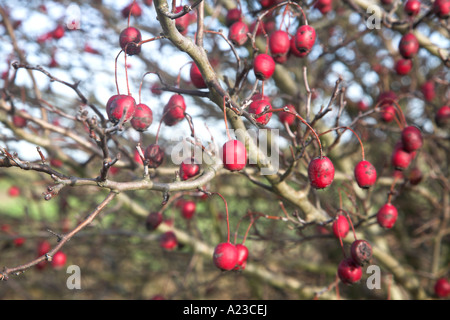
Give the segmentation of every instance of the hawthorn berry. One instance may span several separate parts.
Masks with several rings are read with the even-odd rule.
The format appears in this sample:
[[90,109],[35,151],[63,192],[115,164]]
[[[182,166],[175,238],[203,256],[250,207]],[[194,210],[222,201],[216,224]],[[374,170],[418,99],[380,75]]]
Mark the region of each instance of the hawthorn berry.
[[236,21],[230,26],[229,30],[228,39],[236,46],[241,46],[245,44],[247,42],[249,29],[247,25],[247,24],[242,21]]
[[370,187],[375,184],[377,177],[377,173],[375,168],[369,161],[363,160],[358,163],[355,167],[354,172],[355,178],[357,183],[360,188],[366,189]]
[[393,167],[397,170],[402,170],[407,169],[413,159],[412,154],[406,150],[404,148],[401,142],[396,145],[396,146],[393,151],[391,157],[391,163]]
[[247,247],[243,244],[235,244],[238,254],[237,262],[235,267],[234,270],[243,270],[245,269],[249,253],[249,251]]
[[332,228],[334,236],[339,239],[340,238],[342,239],[346,237],[349,231],[349,223],[347,219],[344,215],[340,214],[338,214],[332,225]]
[[444,105],[438,109],[435,115],[435,122],[438,127],[447,127],[450,123],[450,106],[446,105]]
[[241,141],[237,140],[230,140],[223,144],[222,151],[222,161],[224,166],[227,170],[234,171],[239,171],[245,168],[247,161],[247,151],[245,145]]
[[186,180],[198,174],[200,170],[200,165],[196,162],[194,158],[191,157],[184,160],[183,161],[180,165],[179,173],[180,175],[181,180]]
[[[295,115],[288,112],[282,111],[278,113],[278,115],[280,122],[285,123],[289,126],[293,125],[295,123],[296,117]],[[284,107],[287,108],[291,111],[294,112],[296,112],[295,107],[291,104],[289,104]]]
[[176,235],[173,231],[167,231],[160,235],[159,242],[160,247],[166,250],[170,251],[175,249],[178,245],[178,241]]
[[17,186],[11,186],[8,190],[8,195],[11,197],[16,197],[20,195],[21,193],[21,191],[19,187]]
[[190,78],[192,83],[195,87],[200,89],[202,88],[206,88],[207,86],[199,69],[197,65],[193,62],[191,65],[190,72]]
[[233,9],[228,10],[225,18],[225,24],[228,28],[229,27],[234,23],[238,21],[242,21],[242,12],[240,9],[236,8],[231,8]]
[[308,175],[311,186],[317,189],[322,189],[327,187],[333,182],[334,178],[335,171],[334,166],[331,161],[328,157],[318,157],[312,160],[311,160],[308,166]]
[[398,216],[398,212],[396,208],[396,207],[389,203],[385,203],[378,211],[376,216],[378,224],[382,227],[388,229],[392,228],[397,220]]
[[386,104],[382,107],[381,112],[381,117],[382,121],[388,123],[394,120],[396,113],[396,107],[395,109],[394,105],[389,104]]
[[[188,30],[188,27],[191,21],[190,15],[188,14],[184,14],[184,15],[180,17],[175,19],[175,24],[176,28],[182,35],[186,35]],[[184,7],[182,6],[177,6],[175,9],[175,13],[178,13],[184,10]]]
[[135,112],[136,108],[136,103],[135,99],[131,96],[127,95],[117,95],[107,106],[107,114],[109,119],[113,124],[117,124],[123,118],[123,122],[129,121],[133,116]]
[[271,55],[275,62],[284,63],[287,59],[290,47],[290,39],[289,35],[286,31],[278,30],[274,32],[269,36],[269,47]]
[[345,284],[352,284],[358,282],[362,277],[362,269],[360,265],[355,262],[352,258],[345,258],[339,263],[338,270],[338,275],[341,281]]
[[433,100],[435,96],[435,86],[434,81],[426,81],[421,87],[421,91],[424,97],[425,101],[429,102]]
[[155,168],[159,167],[162,163],[164,159],[164,152],[161,147],[157,144],[150,144],[145,150],[144,155],[145,159],[148,163],[148,167],[151,168]]
[[121,31],[119,38],[119,43],[121,48],[129,55],[134,55],[139,54],[141,50],[141,46],[137,44],[141,43],[142,37],[140,32],[137,28],[133,27],[127,27]]
[[413,65],[411,59],[400,59],[396,61],[395,67],[396,73],[399,75],[404,75],[408,74],[411,70]]
[[435,0],[433,4],[433,12],[441,19],[447,19],[449,16],[450,18],[450,0]]
[[194,215],[196,211],[196,204],[194,201],[190,200],[186,200],[185,202],[184,200],[181,206],[181,212],[182,216],[186,219],[191,219]]
[[56,269],[61,269],[66,263],[67,258],[66,254],[61,251],[57,251],[53,256],[51,262],[52,267]]
[[323,15],[327,13],[332,10],[332,0],[319,0],[315,3],[314,7],[318,9]]
[[150,212],[146,219],[145,225],[147,230],[150,231],[156,230],[158,226],[162,223],[163,219],[163,215],[162,213],[158,211],[153,211],[155,212]]
[[266,80],[270,78],[273,74],[275,70],[275,61],[270,55],[262,53],[257,55],[254,60],[254,64],[253,67],[254,73],[257,79],[262,80]]
[[408,59],[409,59],[416,55],[419,49],[419,43],[416,37],[413,33],[405,33],[407,34],[403,35],[400,41],[399,46],[399,51],[403,58]]
[[404,150],[408,152],[416,151],[422,147],[423,141],[421,130],[414,126],[408,126],[402,130],[401,137],[402,145]]
[[[267,110],[272,110],[272,106],[269,100],[262,98],[264,99],[255,100],[250,104],[248,109],[249,113],[254,114],[255,116],[262,113]],[[272,116],[272,112],[268,112],[255,119],[256,122],[262,125],[266,125],[270,120]]]
[[180,122],[181,120],[185,118],[185,114],[186,106],[185,101],[182,95],[178,94],[173,94],[165,106],[163,110],[164,117],[163,122],[168,126],[173,126]]
[[[14,126],[18,128],[23,128],[27,126],[28,120],[20,115],[14,114],[12,117],[12,121]],[[24,112],[26,111],[22,110],[20,111]]]
[[142,14],[142,9],[138,3],[134,1],[133,2],[124,7],[121,11],[121,13],[124,18],[128,18],[128,17],[130,14],[135,17],[140,17]]
[[360,265],[364,265],[370,262],[370,261],[372,257],[372,248],[369,242],[365,240],[356,240],[352,243],[350,251],[351,255],[351,256],[354,261]]
[[315,42],[316,38],[316,33],[314,28],[309,25],[301,25],[297,30],[295,36],[295,45],[297,49],[300,53],[304,53],[306,55],[310,53]]
[[140,103],[141,104],[136,105],[135,109],[135,113],[130,121],[131,126],[136,130],[141,132],[146,130],[149,128],[153,121],[153,115],[152,111],[148,105]]
[[238,261],[238,251],[235,245],[228,242],[219,243],[215,248],[213,255],[213,261],[216,267],[222,270],[226,271],[234,269]]
[[408,178],[411,185],[415,185],[419,184],[422,180],[423,178],[423,174],[421,170],[419,168],[415,167],[411,169],[411,170],[409,173]]
[[450,296],[450,282],[448,279],[441,277],[443,278],[439,278],[435,283],[434,288],[434,292],[437,297],[441,298],[445,298],[449,296]]
[[404,10],[407,15],[412,16],[416,16],[419,14],[420,10],[421,4],[419,0],[407,0],[405,4],[404,5]]

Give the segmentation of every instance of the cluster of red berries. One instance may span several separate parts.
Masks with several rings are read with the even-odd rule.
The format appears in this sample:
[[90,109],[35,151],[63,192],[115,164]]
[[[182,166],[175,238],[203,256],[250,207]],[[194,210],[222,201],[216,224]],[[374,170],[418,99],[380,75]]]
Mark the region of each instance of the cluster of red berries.
[[[67,259],[67,255],[63,252],[61,251],[57,251],[51,258],[51,265],[54,269],[58,269],[58,270],[64,267],[66,263]],[[37,256],[40,257],[48,253],[51,249],[51,245],[48,241],[44,240],[43,240],[38,243],[37,252]],[[40,270],[44,269],[47,265],[47,260],[43,260],[36,265],[39,271]]]

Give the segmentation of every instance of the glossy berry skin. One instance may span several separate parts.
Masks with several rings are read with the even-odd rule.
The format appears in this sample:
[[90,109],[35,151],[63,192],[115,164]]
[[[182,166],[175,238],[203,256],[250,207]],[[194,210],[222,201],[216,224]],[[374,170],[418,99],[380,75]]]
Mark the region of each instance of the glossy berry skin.
[[266,80],[270,78],[273,74],[275,70],[276,65],[274,60],[270,55],[266,54],[259,54],[255,57],[254,61],[254,65],[253,67],[256,78],[260,80]]
[[295,44],[295,36],[294,36],[290,38],[290,48],[289,52],[290,56],[291,54],[295,56],[296,57],[302,58],[306,56],[307,54],[307,52],[300,52],[297,48]]
[[186,219],[192,219],[193,215],[194,216],[196,209],[196,204],[194,201],[188,200],[183,202],[181,206],[181,212],[182,216]]
[[124,116],[124,122],[129,121],[133,116],[135,112],[136,108],[136,102],[134,98],[128,95],[119,95],[114,98],[107,109],[108,117],[112,123],[117,124]]
[[[272,106],[269,100],[267,99],[259,99],[261,100],[256,100],[254,101],[249,105],[248,112],[252,114],[256,115],[260,114],[268,108],[268,110],[272,110]],[[262,125],[266,125],[270,120],[272,116],[272,112],[268,112],[263,115],[255,119],[256,122]]]
[[172,231],[167,231],[162,234],[159,239],[159,243],[160,247],[166,250],[170,251],[175,249],[178,245],[178,241],[176,236],[174,232]]
[[222,270],[226,271],[234,269],[238,261],[238,251],[236,248],[236,246],[228,242],[224,242],[217,245],[215,248],[213,255],[213,261],[216,267]]
[[141,46],[138,46],[138,44],[142,39],[141,33],[140,32],[137,28],[133,27],[127,27],[121,31],[119,38],[119,43],[121,48],[129,55],[135,55],[140,53],[141,51]]
[[269,36],[269,48],[274,61],[280,63],[284,63],[287,59],[290,47],[290,38],[288,33],[282,30],[278,30],[274,32]]
[[408,34],[403,35],[400,41],[399,46],[399,51],[403,58],[408,59],[414,57],[417,53],[419,49],[419,43],[415,35],[411,33],[406,33]]
[[344,215],[340,214],[339,214],[332,224],[332,228],[334,236],[339,239],[340,238],[342,239],[346,237],[349,231],[349,223],[347,219]]
[[450,296],[450,281],[445,278],[439,278],[435,283],[434,288],[434,292],[437,297],[441,298],[445,298],[449,296]]
[[51,263],[52,267],[56,269],[61,269],[66,263],[67,258],[65,253],[58,251],[53,255]]
[[195,63],[193,63],[191,64],[190,73],[190,78],[192,83],[195,87],[200,89],[202,88],[206,88],[207,86],[200,71],[198,67]]
[[358,264],[362,266],[370,262],[370,261],[372,257],[372,248],[369,242],[365,240],[356,240],[352,243],[350,251],[352,259]]
[[358,282],[362,277],[362,270],[361,266],[356,263],[352,258],[345,258],[339,263],[338,270],[338,275],[341,281],[345,284],[350,284],[348,285]]
[[240,46],[244,45],[247,41],[248,40],[248,36],[247,34],[249,31],[247,24],[242,21],[237,21],[231,25],[229,29],[228,39],[236,46]]
[[413,158],[411,153],[407,151],[403,148],[402,144],[400,142],[394,149],[391,156],[391,163],[393,167],[397,170],[404,170],[408,168]]
[[124,18],[129,18],[127,17],[131,14],[132,16],[139,17],[142,15],[142,9],[138,3],[134,2],[131,3],[123,8],[121,12],[121,13]]
[[308,175],[311,186],[316,189],[322,189],[328,186],[333,182],[334,178],[335,170],[333,165],[331,161],[328,157],[321,157],[323,158],[318,157],[310,161],[308,168]]
[[182,95],[178,94],[173,94],[166,105],[163,110],[163,122],[168,126],[173,126],[178,123],[185,118],[185,114],[186,106],[185,101]]
[[249,251],[247,247],[243,244],[235,244],[238,254],[237,262],[235,267],[234,270],[243,270],[245,269],[249,253]]
[[314,28],[308,25],[301,25],[297,30],[295,36],[295,45],[297,49],[300,53],[304,53],[305,55],[309,54],[316,40],[316,33]]
[[232,171],[239,171],[245,168],[247,161],[247,151],[244,144],[238,140],[229,140],[223,145],[222,150],[222,158],[223,164],[225,169]]
[[[293,125],[294,124],[296,120],[296,116],[295,115],[288,112],[282,111],[278,113],[279,120],[283,123],[285,123],[289,126]],[[295,112],[296,112],[295,107],[291,104],[289,104],[285,106],[285,108],[287,107],[290,111]]]
[[415,151],[421,148],[423,144],[423,139],[421,131],[417,127],[413,126],[408,126],[402,130],[401,137],[402,145],[405,151],[410,152]]
[[355,178],[357,183],[360,188],[367,189],[375,184],[377,177],[377,173],[375,168],[369,161],[363,160],[358,163],[355,167],[354,172]]
[[406,75],[411,71],[413,64],[411,59],[400,59],[396,61],[395,67],[396,73],[399,75]]
[[419,0],[407,0],[404,6],[404,10],[407,15],[412,16],[417,16],[419,13],[421,4]]
[[436,0],[433,4],[433,12],[441,19],[445,19],[449,17],[450,17],[450,0]]
[[154,169],[160,166],[164,160],[164,152],[161,147],[157,144],[150,144],[145,150],[144,155],[145,159],[148,163],[148,167]]
[[200,170],[200,166],[198,163],[197,164],[193,158],[189,158],[184,160],[183,161],[180,165],[180,169],[179,172],[181,180],[186,180],[198,174]]
[[149,128],[153,121],[153,114],[151,109],[145,104],[139,103],[141,104],[136,105],[135,112],[132,119],[130,121],[131,126],[136,130],[141,132],[146,130]]
[[242,11],[237,8],[233,8],[229,10],[228,9],[227,14],[225,20],[225,24],[228,28],[229,27],[234,23],[238,21],[242,21]]
[[145,225],[147,230],[150,231],[152,231],[156,229],[162,223],[163,219],[163,215],[162,213],[158,211],[150,212],[146,219]]
[[448,126],[450,123],[450,106],[446,105],[440,107],[436,113],[435,116],[435,122],[438,127],[443,127],[441,128]]
[[377,221],[380,226],[384,228],[389,229],[393,227],[398,217],[398,212],[396,208],[396,207],[389,203],[387,203],[381,207],[377,213]]
[[435,85],[433,81],[426,81],[421,87],[421,91],[424,97],[425,101],[429,102],[433,100],[435,96]]
[[387,105],[387,104],[383,106],[381,110],[381,118],[383,122],[388,123],[392,122],[394,120],[396,113],[396,108],[392,105]]

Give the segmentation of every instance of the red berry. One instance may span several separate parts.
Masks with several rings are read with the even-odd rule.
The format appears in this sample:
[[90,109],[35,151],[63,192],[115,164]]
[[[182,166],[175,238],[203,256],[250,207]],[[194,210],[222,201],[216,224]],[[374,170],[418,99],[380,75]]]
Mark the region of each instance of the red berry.
[[423,143],[423,140],[421,130],[414,126],[408,126],[402,130],[401,137],[402,144],[405,151],[410,152],[415,151],[421,148]]
[[271,56],[267,54],[259,54],[255,57],[254,61],[254,65],[253,67],[256,78],[260,80],[266,80],[272,76],[275,70],[275,62]]
[[139,54],[141,50],[141,46],[139,45],[138,47],[138,45],[142,39],[141,33],[140,32],[137,28],[133,27],[128,27],[121,31],[119,38],[119,43],[121,48],[129,55],[134,55]]
[[200,170],[200,168],[199,164],[195,162],[195,159],[191,158],[190,158],[183,160],[184,161],[180,164],[180,168],[179,173],[182,180],[186,180],[198,174]]
[[416,167],[412,169],[411,170],[408,177],[411,185],[416,185],[420,183],[422,181],[423,177],[422,171],[418,168]]
[[290,47],[290,38],[288,33],[282,30],[277,30],[270,35],[269,40],[269,48],[272,56],[275,61],[279,63],[284,63],[287,59]]
[[323,158],[318,157],[310,161],[308,168],[308,175],[311,186],[317,189],[322,189],[327,187],[333,182],[335,170],[333,165],[331,161],[328,157],[321,157]]
[[314,28],[308,25],[303,25],[297,29],[295,36],[295,45],[298,51],[306,55],[310,53],[315,42],[316,38],[316,33]]
[[249,31],[247,24],[242,21],[237,21],[230,26],[229,30],[228,39],[236,46],[240,46],[244,45],[247,41],[248,40],[248,36],[247,34]]
[[145,160],[147,160],[149,169],[150,168],[155,168],[159,167],[162,163],[164,159],[164,152],[161,147],[157,144],[150,144],[145,150],[144,154]]
[[26,241],[24,237],[15,237],[13,241],[15,246],[19,247],[23,245],[25,242]]
[[238,254],[237,262],[235,267],[234,270],[243,270],[245,269],[249,253],[249,251],[247,247],[243,244],[236,244],[236,247]]
[[433,12],[441,19],[445,19],[449,17],[450,15],[450,0],[435,0],[433,4]]
[[352,258],[345,258],[339,263],[338,270],[338,275],[341,281],[346,284],[352,284],[358,282],[362,277],[362,270],[361,266],[356,263]]
[[276,0],[259,0],[259,2],[262,8],[268,8],[275,4]]
[[[272,106],[269,100],[267,99],[262,99],[258,100],[255,100],[250,104],[248,109],[249,113],[256,115],[260,114],[266,110],[272,110]],[[255,119],[256,122],[262,125],[266,125],[270,120],[272,116],[272,112],[268,112],[263,115]]]
[[154,83],[154,85],[153,83],[150,89],[153,94],[157,95],[161,95],[163,91],[160,88],[159,90],[160,86],[158,83]]
[[[118,95],[113,99],[109,105],[109,108],[107,108],[108,118],[112,123],[117,124],[124,116],[124,122],[129,121],[133,116],[135,112],[136,108],[136,104],[135,100],[132,96],[126,95]],[[107,106],[108,107],[108,103]]]
[[415,16],[419,14],[421,5],[420,1],[416,0],[407,0],[404,6],[404,9],[405,13],[411,16]]
[[[14,126],[18,128],[22,128],[26,127],[28,120],[23,117],[16,114],[15,113],[12,117],[12,121]],[[20,111],[24,112],[26,111],[22,110]]]
[[196,204],[194,201],[188,200],[189,201],[184,201],[181,207],[181,212],[182,216],[186,219],[190,219],[194,216],[196,209]]
[[408,74],[411,70],[413,65],[411,59],[400,59],[396,62],[395,69],[398,75],[404,75]]
[[347,219],[344,215],[340,214],[339,214],[332,224],[332,229],[335,237],[339,239],[339,238],[343,238],[342,239],[346,237],[349,231],[349,223]]
[[51,245],[48,241],[44,240],[43,240],[38,243],[37,254],[39,256],[41,256],[47,253],[51,250]]
[[238,251],[236,248],[236,246],[228,242],[224,242],[217,245],[215,248],[213,255],[213,261],[216,267],[222,270],[232,270],[236,265],[238,261]]
[[67,258],[65,253],[58,251],[53,255],[51,263],[54,269],[61,269],[66,263]]
[[421,86],[421,90],[424,97],[425,101],[429,102],[433,100],[435,96],[435,85],[433,81],[427,81]]
[[393,151],[391,157],[391,163],[393,167],[397,170],[403,170],[407,168],[410,164],[413,158],[411,153],[405,150],[401,142],[396,145],[396,146]]
[[382,107],[381,112],[381,117],[382,121],[388,123],[394,120],[396,113],[396,108],[392,105],[388,105],[386,104]]
[[242,21],[242,11],[237,8],[233,8],[229,10],[228,9],[227,14],[225,19],[225,23],[227,27],[229,27],[234,23],[238,21]]
[[54,39],[60,39],[64,36],[65,32],[65,30],[63,26],[62,25],[58,25],[52,32],[51,34]]
[[185,114],[186,106],[185,101],[182,95],[178,94],[173,94],[165,106],[163,110],[164,117],[163,122],[168,126],[173,126],[178,123],[185,118]]
[[446,105],[445,105],[438,109],[438,110],[435,115],[435,122],[438,127],[447,127],[450,123],[450,106]]
[[361,161],[355,166],[354,173],[356,181],[359,187],[362,188],[366,189],[375,184],[377,177],[377,173],[375,167],[368,161],[363,160],[365,161]]
[[162,223],[163,219],[163,215],[161,212],[157,211],[153,212],[152,212],[147,216],[145,224],[148,231],[152,231],[156,229]]
[[450,281],[445,278],[439,278],[436,282],[434,286],[434,291],[436,296],[440,298],[444,298],[450,295]]
[[166,231],[168,232],[164,232],[160,237],[159,242],[160,247],[166,250],[168,250],[170,251],[175,249],[178,245],[178,241],[176,236],[174,232],[172,231]]
[[350,251],[352,259],[357,263],[357,264],[362,265],[369,263],[371,258],[372,258],[372,248],[368,241],[364,240],[356,240],[352,243]]
[[17,186],[11,186],[8,191],[9,196],[12,197],[16,197],[20,195],[21,191],[19,187]]
[[415,35],[411,33],[406,33],[408,34],[403,35],[400,41],[399,46],[399,51],[403,58],[408,59],[409,59],[416,55],[419,49],[419,43]]
[[332,10],[332,0],[318,0],[314,6],[316,8],[323,14],[325,14]]
[[247,152],[246,148],[244,144],[238,140],[229,140],[223,145],[222,150],[222,161],[225,168],[231,171],[239,171],[245,168],[247,161]]
[[145,104],[139,103],[141,104],[136,105],[135,112],[131,120],[130,121],[131,126],[136,130],[141,132],[147,130],[153,122],[153,114],[151,109]]
[[207,86],[200,71],[198,67],[195,63],[193,63],[191,64],[190,73],[190,77],[191,81],[196,88],[206,88]]
[[393,227],[398,217],[398,212],[396,208],[396,207],[389,203],[387,203],[381,207],[377,213],[377,221],[380,226],[384,228],[389,229]]
[[369,108],[369,106],[365,101],[361,100],[357,103],[357,109],[362,112],[364,112],[368,110]]
[[[191,18],[189,14],[184,14],[184,15],[176,19],[175,20],[175,25],[177,29],[182,35],[186,35],[188,30],[188,27],[191,22]],[[178,13],[184,10],[184,7],[182,6],[177,6],[175,10],[175,13]]]
[[123,17],[126,18],[131,14],[132,16],[139,17],[142,15],[142,9],[139,4],[133,1],[132,3],[123,8],[121,12]]
[[294,56],[302,58],[306,56],[307,54],[307,52],[300,52],[297,48],[295,44],[295,36],[290,38],[290,47],[289,54],[293,54]]
[[[282,123],[286,123],[289,126],[293,125],[295,123],[296,117],[295,115],[288,112],[282,111],[278,113],[279,119]],[[295,112],[296,112],[295,107],[291,104],[289,104],[285,106],[285,108],[287,107],[290,111]]]

